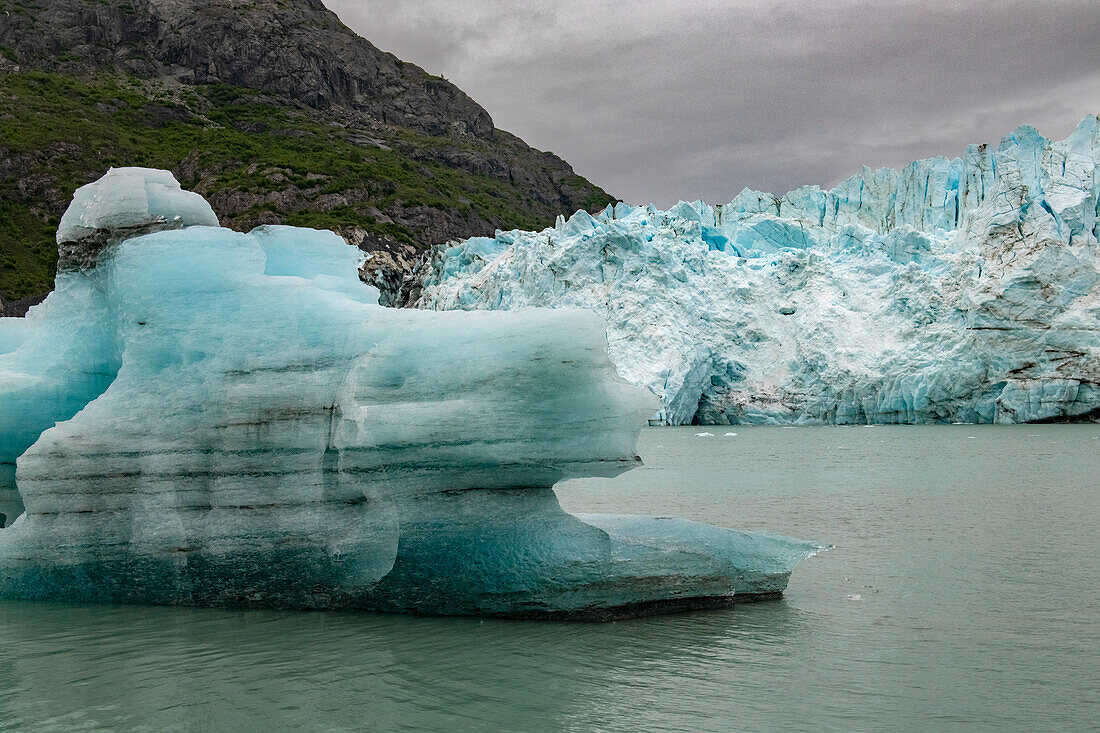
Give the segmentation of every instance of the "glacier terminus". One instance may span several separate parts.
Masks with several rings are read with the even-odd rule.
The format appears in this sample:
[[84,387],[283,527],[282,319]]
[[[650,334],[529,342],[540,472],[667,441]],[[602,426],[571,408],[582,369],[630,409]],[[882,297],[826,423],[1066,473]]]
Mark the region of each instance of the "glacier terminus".
[[437,248],[392,300],[430,310],[504,310],[535,306],[591,309],[605,317],[612,360],[626,380],[654,391],[663,401],[661,420],[676,424],[1016,423],[1100,419],[1100,219],[1098,215],[1100,124],[1092,114],[1065,141],[1051,142],[1029,127],[1020,127],[995,146],[971,145],[961,158],[938,157],[915,162],[900,170],[866,168],[829,191],[807,186],[780,196],[746,189],[726,206],[682,202],[668,211],[618,204],[593,217],[584,211],[541,232],[510,231]]

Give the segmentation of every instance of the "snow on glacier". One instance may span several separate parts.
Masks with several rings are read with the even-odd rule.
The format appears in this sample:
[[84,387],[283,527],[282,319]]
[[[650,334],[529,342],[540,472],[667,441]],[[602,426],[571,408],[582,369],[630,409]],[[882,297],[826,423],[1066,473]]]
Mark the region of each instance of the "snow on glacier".
[[[551,487],[569,476],[612,476],[637,464],[634,441],[658,400],[619,378],[610,362],[600,317],[582,310],[523,309],[507,313],[441,313],[383,308],[377,292],[358,281],[359,252],[331,232],[264,226],[245,235],[180,217],[173,206],[204,212],[165,172],[130,169],[79,191],[73,205],[92,226],[61,231],[58,244],[82,255],[58,273],[56,290],[24,319],[0,319],[0,511],[15,521],[0,532],[0,597],[43,600],[364,609],[424,613],[603,618],[714,605],[781,592],[795,564],[822,549],[814,543],[657,517],[573,516],[562,510]],[[168,222],[180,225],[130,238],[126,236]]]
[[605,318],[612,359],[624,377],[659,394],[670,423],[727,424],[1018,422],[1100,416],[1100,253],[1098,215],[1100,128],[1096,116],[1088,116],[1066,140],[1052,143],[1027,126],[1015,130],[996,146],[970,146],[961,159],[934,158],[915,162],[900,170],[867,168],[828,191],[806,186],[780,197],[747,189],[725,206],[682,202],[668,211],[618,204],[593,217],[583,211],[541,232],[512,231],[437,248],[423,266],[414,305],[424,309],[501,310],[530,306],[577,307],[595,310]]

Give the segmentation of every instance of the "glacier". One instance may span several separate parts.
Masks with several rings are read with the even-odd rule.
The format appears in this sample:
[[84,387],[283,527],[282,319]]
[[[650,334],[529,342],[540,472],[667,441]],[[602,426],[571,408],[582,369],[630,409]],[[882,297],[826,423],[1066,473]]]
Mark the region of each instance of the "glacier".
[[961,158],[938,157],[914,162],[900,170],[867,168],[828,191],[809,185],[781,196],[745,189],[727,206],[682,202],[667,211],[618,203],[594,217],[583,211],[540,232],[510,231],[435,248],[402,292],[385,294],[383,299],[428,310],[505,310],[532,306],[585,308],[604,317],[613,361],[625,378],[658,394],[664,402],[658,419],[674,424],[1015,423],[1100,418],[1100,253],[1098,217],[1100,123],[1088,115],[1067,139],[1052,143],[1031,127],[1020,127],[996,145],[971,145]]
[[587,310],[520,309],[505,313],[398,310],[378,305],[379,292],[358,280],[359,252],[331,232],[268,225],[244,234],[221,228],[207,203],[162,171],[122,168],[79,190],[57,233],[62,260],[55,291],[24,318],[0,319],[0,515],[0,598],[81,602],[250,606],[520,617],[601,619],[714,606],[772,597],[783,591],[795,565],[824,548],[811,542],[663,517],[567,514],[551,488],[566,477],[615,475],[639,464],[634,445],[641,425],[659,404],[653,395],[620,379],[609,359],[602,319]]

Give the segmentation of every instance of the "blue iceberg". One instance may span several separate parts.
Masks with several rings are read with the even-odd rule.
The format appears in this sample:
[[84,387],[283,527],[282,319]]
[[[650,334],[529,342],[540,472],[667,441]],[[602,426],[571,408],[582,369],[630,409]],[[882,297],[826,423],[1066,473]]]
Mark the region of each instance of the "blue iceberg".
[[0,597],[15,599],[269,607],[594,619],[713,606],[781,593],[795,564],[823,549],[813,543],[654,517],[574,516],[562,510],[551,487],[567,477],[615,475],[639,464],[634,449],[639,427],[658,405],[655,396],[620,379],[609,359],[602,320],[588,311],[523,309],[510,312],[442,313],[382,308],[376,291],[357,280],[359,253],[331,232],[266,226],[245,234],[218,227],[210,207],[164,172],[121,168],[79,192],[57,235],[63,256],[55,291],[23,319],[0,319],[0,511],[12,522],[0,532]]

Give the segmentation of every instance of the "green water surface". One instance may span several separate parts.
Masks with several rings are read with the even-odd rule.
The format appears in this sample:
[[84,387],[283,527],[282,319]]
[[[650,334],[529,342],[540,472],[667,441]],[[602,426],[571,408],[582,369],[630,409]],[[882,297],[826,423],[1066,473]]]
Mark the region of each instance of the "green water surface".
[[376,615],[0,604],[0,730],[282,731],[286,730],[781,731],[1099,730],[1100,722],[1100,426],[1085,426],[647,429],[638,446],[647,466],[611,480],[574,480],[557,488],[567,510],[675,515],[738,528],[761,528],[835,544],[836,549],[799,567],[783,600],[719,611],[605,624],[520,622],[390,617]]

